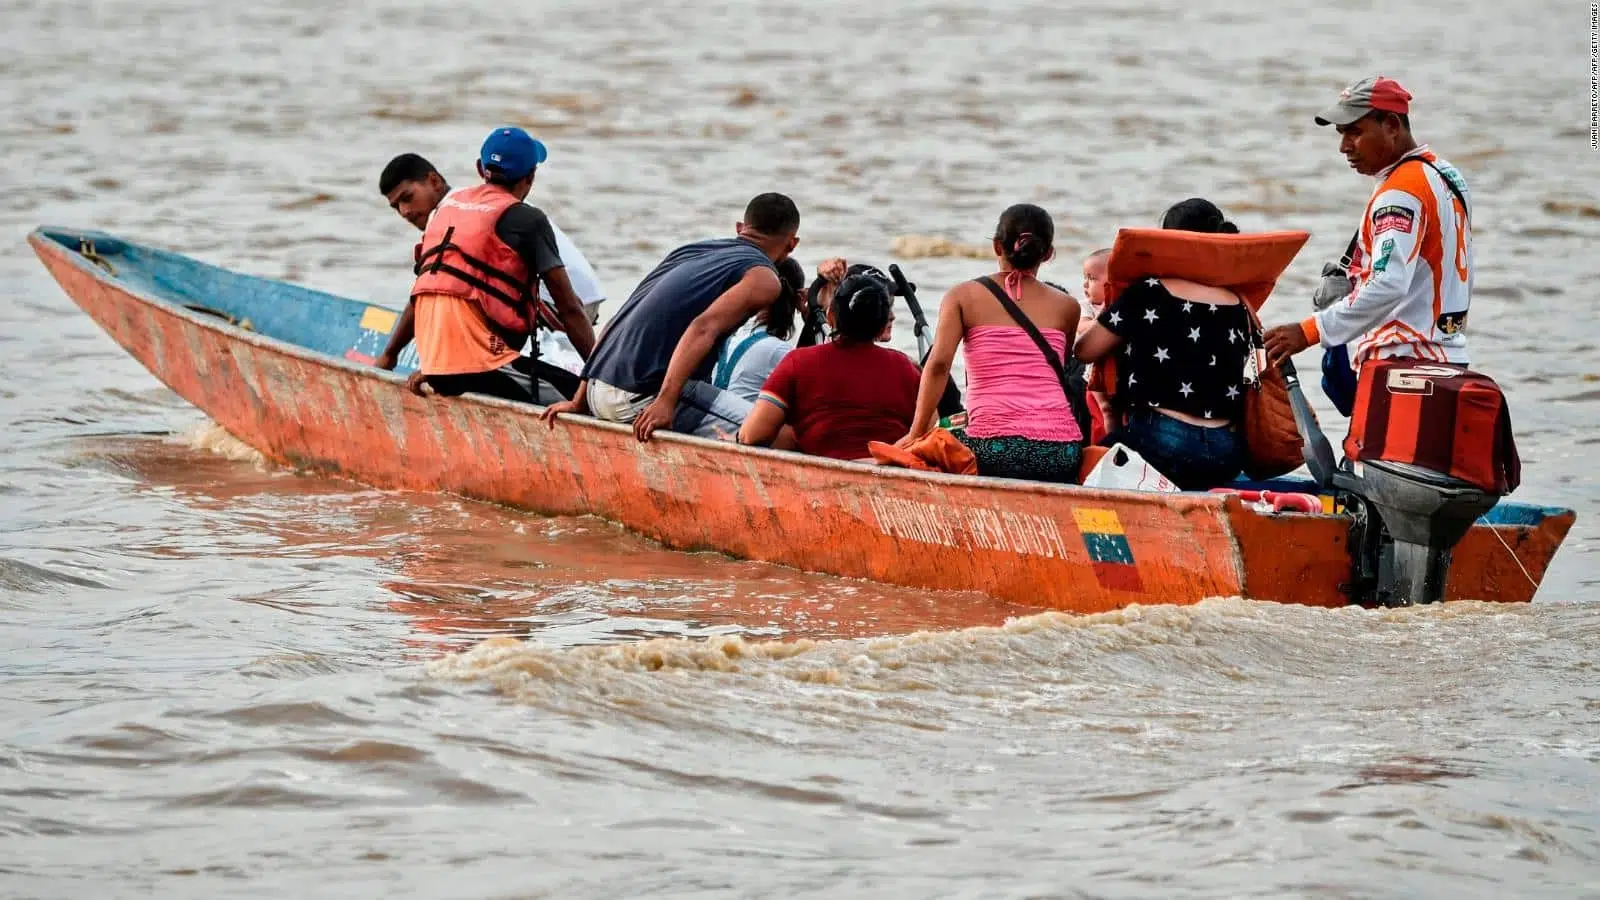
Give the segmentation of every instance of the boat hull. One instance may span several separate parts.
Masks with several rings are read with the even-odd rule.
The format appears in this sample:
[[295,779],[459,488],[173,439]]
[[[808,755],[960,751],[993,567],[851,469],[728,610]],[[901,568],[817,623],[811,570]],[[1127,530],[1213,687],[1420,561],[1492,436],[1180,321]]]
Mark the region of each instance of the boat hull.
[[[29,242],[65,292],[116,341],[173,391],[269,458],[304,469],[337,473],[378,487],[447,492],[549,514],[601,516],[678,550],[709,550],[816,571],[913,587],[972,591],[1032,607],[1092,613],[1139,603],[1190,603],[1220,595],[1322,606],[1346,605],[1340,586],[1348,577],[1347,520],[1337,516],[1262,514],[1232,496],[1109,491],[878,468],[666,434],[641,445],[627,428],[582,417],[564,417],[550,428],[537,419],[537,408],[484,397],[418,397],[405,390],[401,376],[234,326],[129,284],[58,240],[36,231]],[[1446,599],[1529,601],[1574,518],[1571,511],[1521,507],[1524,521],[1475,527],[1457,550]]]

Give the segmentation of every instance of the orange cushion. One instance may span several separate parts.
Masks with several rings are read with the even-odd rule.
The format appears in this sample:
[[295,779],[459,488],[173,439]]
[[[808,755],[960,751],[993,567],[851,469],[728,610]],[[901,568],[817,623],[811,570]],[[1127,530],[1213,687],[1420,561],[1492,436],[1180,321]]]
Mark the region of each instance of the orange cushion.
[[1148,277],[1175,277],[1234,291],[1256,311],[1264,304],[1282,274],[1310,237],[1307,231],[1283,231],[1248,234],[1210,234],[1169,229],[1125,228],[1118,231],[1107,265],[1109,295],[1114,300],[1131,282]]
[[976,459],[971,450],[949,431],[942,428],[935,428],[903,450],[891,444],[874,441],[868,443],[868,449],[873,459],[882,464],[921,470],[931,470],[970,475],[978,474]]

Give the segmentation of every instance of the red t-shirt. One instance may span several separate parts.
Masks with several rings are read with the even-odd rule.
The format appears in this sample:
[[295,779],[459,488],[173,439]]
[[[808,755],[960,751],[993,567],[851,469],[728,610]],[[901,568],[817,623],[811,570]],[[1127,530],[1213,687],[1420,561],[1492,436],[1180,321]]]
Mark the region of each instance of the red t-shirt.
[[759,399],[773,403],[786,411],[786,423],[794,429],[799,452],[845,460],[868,458],[867,442],[875,440],[893,444],[907,433],[914,417],[921,371],[901,352],[872,344],[850,344],[833,341],[820,345],[798,349],[786,355],[763,384]]

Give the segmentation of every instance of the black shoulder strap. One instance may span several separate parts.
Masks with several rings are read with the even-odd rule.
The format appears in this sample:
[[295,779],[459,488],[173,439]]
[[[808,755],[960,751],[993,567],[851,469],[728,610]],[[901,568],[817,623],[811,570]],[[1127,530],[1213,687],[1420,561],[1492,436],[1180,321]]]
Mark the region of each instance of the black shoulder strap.
[[1070,402],[1073,398],[1073,392],[1063,363],[1035,325],[1016,304],[999,284],[985,275],[976,281],[990,291],[1013,319],[1026,332],[1036,345],[1059,380],[1064,393]]
[[1068,371],[1069,363],[1058,357],[1035,325],[1006,293],[1003,288],[992,279],[986,276],[976,281],[990,291],[1017,323],[1031,338],[1056,376],[1085,442],[1091,435],[1093,419],[1087,404],[1086,390],[1087,382],[1082,364],[1073,358],[1070,363],[1073,367],[1072,373]]
[[[1434,170],[1455,198],[1461,205],[1468,224],[1470,228],[1470,207],[1463,193],[1453,181],[1432,161],[1417,156],[1408,158],[1402,162],[1416,161],[1423,164]],[[1342,265],[1347,269],[1353,259],[1359,240],[1360,231],[1359,227],[1352,237],[1341,261]]]
[[1347,273],[1354,260],[1355,254],[1359,243],[1360,231],[1360,226],[1353,234],[1340,261],[1341,266]]
[[1462,207],[1464,215],[1470,226],[1470,209],[1463,193],[1451,179],[1433,161],[1418,157],[1413,157],[1417,161],[1423,163],[1434,170]]

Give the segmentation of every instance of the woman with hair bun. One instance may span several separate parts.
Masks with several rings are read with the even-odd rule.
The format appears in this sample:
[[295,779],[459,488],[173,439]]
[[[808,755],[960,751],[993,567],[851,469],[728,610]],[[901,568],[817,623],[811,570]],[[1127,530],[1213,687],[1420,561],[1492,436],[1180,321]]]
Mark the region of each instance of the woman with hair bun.
[[1213,203],[1202,198],[1191,198],[1170,207],[1163,216],[1161,228],[1171,230],[1178,230],[1202,233],[1231,234],[1238,234],[1239,230],[1235,224],[1227,220],[1221,210]]
[[[1097,362],[1116,353],[1116,382],[1111,405],[1122,423],[1107,423],[1111,432],[1102,443],[1123,443],[1184,490],[1207,490],[1234,480],[1244,467],[1246,447],[1240,425],[1243,413],[1246,363],[1251,347],[1252,324],[1239,296],[1230,290],[1178,278],[1145,278],[1130,285],[1101,313],[1093,327],[1078,341],[1076,352],[1085,362]],[[1238,229],[1213,202],[1193,197],[1171,207],[1162,218],[1162,229],[1212,234],[1238,234]]]
[[902,353],[876,343],[892,319],[892,284],[882,272],[868,268],[842,279],[828,307],[828,320],[834,338],[818,345],[796,349],[787,354],[768,377],[739,433],[740,442],[847,460],[868,460],[870,441],[892,442],[907,430],[915,409],[919,376],[918,368]]
[[[905,448],[930,431],[936,422],[937,404],[947,382],[956,351],[965,343],[967,426],[955,435],[973,451],[981,475],[1066,483],[1076,482],[1081,458],[1083,436],[1057,368],[1068,362],[1080,315],[1079,302],[1068,293],[1037,280],[1038,268],[1053,257],[1053,220],[1043,208],[1020,203],[1005,210],[997,225],[993,244],[999,267],[995,274],[954,286],[943,298],[931,354],[924,364],[914,423],[899,445]],[[1038,331],[1053,357],[1049,359],[1010,308],[1020,313]]]

